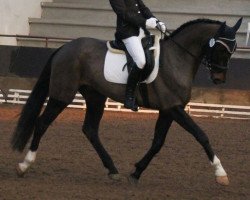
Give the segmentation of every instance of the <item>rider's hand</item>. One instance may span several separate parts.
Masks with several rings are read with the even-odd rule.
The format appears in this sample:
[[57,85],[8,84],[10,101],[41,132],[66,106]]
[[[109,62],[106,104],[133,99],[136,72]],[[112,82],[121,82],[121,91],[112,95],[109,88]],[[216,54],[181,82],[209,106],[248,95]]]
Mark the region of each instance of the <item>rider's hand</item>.
[[157,19],[152,17],[152,18],[147,19],[146,22],[146,26],[149,28],[156,28],[157,24],[158,19],[157,21]]
[[159,21],[157,24],[158,29],[162,32],[165,33],[166,31],[166,26],[163,22]]

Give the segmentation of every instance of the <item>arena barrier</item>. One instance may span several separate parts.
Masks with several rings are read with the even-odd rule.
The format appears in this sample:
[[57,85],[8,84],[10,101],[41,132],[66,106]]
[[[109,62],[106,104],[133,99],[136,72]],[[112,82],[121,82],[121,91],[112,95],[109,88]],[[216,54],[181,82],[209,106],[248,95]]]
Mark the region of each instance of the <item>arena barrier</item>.
[[[186,106],[186,110],[190,115],[200,117],[210,117],[221,118],[242,119],[250,119],[250,106],[223,105],[217,104],[194,103],[191,102]],[[22,90],[10,89],[7,98],[7,103],[14,104],[25,104],[28,97],[31,92],[30,90]],[[124,108],[122,103],[116,102],[110,99],[107,99],[105,107],[105,110],[109,111],[132,112],[129,110]],[[85,109],[86,105],[85,101],[80,94],[76,94],[75,98],[72,103],[67,107],[72,108],[76,108]],[[158,111],[154,110],[147,109],[141,108],[138,113],[158,113]],[[0,92],[0,103],[4,103],[5,101],[2,94]]]
[[5,101],[3,96],[4,95],[0,93],[0,103],[4,103]]

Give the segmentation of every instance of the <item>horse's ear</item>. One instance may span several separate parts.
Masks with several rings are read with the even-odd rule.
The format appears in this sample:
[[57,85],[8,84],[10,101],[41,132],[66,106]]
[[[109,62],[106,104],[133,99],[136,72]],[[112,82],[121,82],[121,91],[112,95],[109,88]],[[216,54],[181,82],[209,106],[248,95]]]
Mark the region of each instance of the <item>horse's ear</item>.
[[233,29],[236,33],[239,29],[242,23],[243,17],[241,17],[237,22],[233,28]]
[[216,36],[220,36],[225,30],[226,26],[226,22],[223,22],[217,32]]

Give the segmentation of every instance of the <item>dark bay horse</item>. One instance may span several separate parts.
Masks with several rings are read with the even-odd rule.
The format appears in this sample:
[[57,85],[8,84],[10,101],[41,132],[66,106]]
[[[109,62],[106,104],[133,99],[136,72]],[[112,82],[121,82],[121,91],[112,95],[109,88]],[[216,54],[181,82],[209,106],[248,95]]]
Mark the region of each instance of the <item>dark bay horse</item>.
[[[225,82],[229,59],[236,49],[236,43],[235,36],[242,22],[242,18],[237,22],[234,27],[227,26],[225,22],[214,21],[206,19],[198,19],[184,24],[170,35],[170,37],[166,37],[160,41],[161,52],[159,73],[154,81],[147,85],[148,97],[148,105],[144,105],[142,95],[137,92],[137,101],[139,106],[146,107],[159,110],[159,116],[155,128],[155,133],[151,148],[139,162],[135,164],[135,171],[130,175],[129,179],[134,182],[138,181],[141,175],[155,155],[159,152],[165,140],[168,131],[173,121],[175,121],[186,130],[193,135],[198,142],[202,145],[211,163],[214,168],[217,182],[223,185],[228,185],[229,181],[226,173],[222,166],[221,162],[215,154],[210,145],[208,137],[184,110],[185,106],[190,101],[192,82],[203,59],[206,63],[210,71],[212,81],[216,84]],[[104,61],[107,50],[106,41],[88,38],[79,38],[65,45],[57,50],[50,58],[23,109],[12,139],[12,146],[14,150],[23,151],[25,147],[32,135],[33,137],[30,148],[23,162],[18,164],[17,169],[19,175],[23,175],[35,160],[40,140],[49,126],[56,118],[72,101],[78,91],[82,94],[86,101],[87,108],[84,122],[82,130],[97,152],[104,165],[109,170],[109,176],[114,179],[119,178],[119,173],[110,156],[103,146],[98,135],[99,124],[103,114],[106,98],[108,97],[119,102],[124,102],[125,85],[112,83],[105,80],[103,72]],[[48,104],[42,114],[40,115],[43,105],[47,96],[49,96]]]

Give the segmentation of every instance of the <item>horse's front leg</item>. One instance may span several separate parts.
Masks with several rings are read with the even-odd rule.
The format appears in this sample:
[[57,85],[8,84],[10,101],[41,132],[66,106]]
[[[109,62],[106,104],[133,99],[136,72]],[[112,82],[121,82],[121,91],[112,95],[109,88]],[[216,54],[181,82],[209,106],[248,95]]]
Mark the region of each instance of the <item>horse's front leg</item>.
[[181,126],[186,130],[192,134],[195,138],[203,147],[211,163],[215,170],[216,181],[220,184],[223,185],[229,185],[229,181],[226,173],[220,161],[216,155],[214,153],[210,145],[209,140],[207,136],[201,129],[192,119],[185,111],[182,106],[177,106],[171,110],[171,114],[174,120]]
[[141,175],[145,169],[146,169],[150,162],[153,158],[160,150],[164,143],[166,136],[166,135],[173,120],[171,116],[168,114],[161,112],[160,111],[159,115],[155,128],[155,132],[154,137],[151,148],[149,150],[146,154],[141,160],[141,161],[136,164],[135,165],[136,169],[134,173],[131,174],[129,178],[130,182],[135,183],[137,183]]

